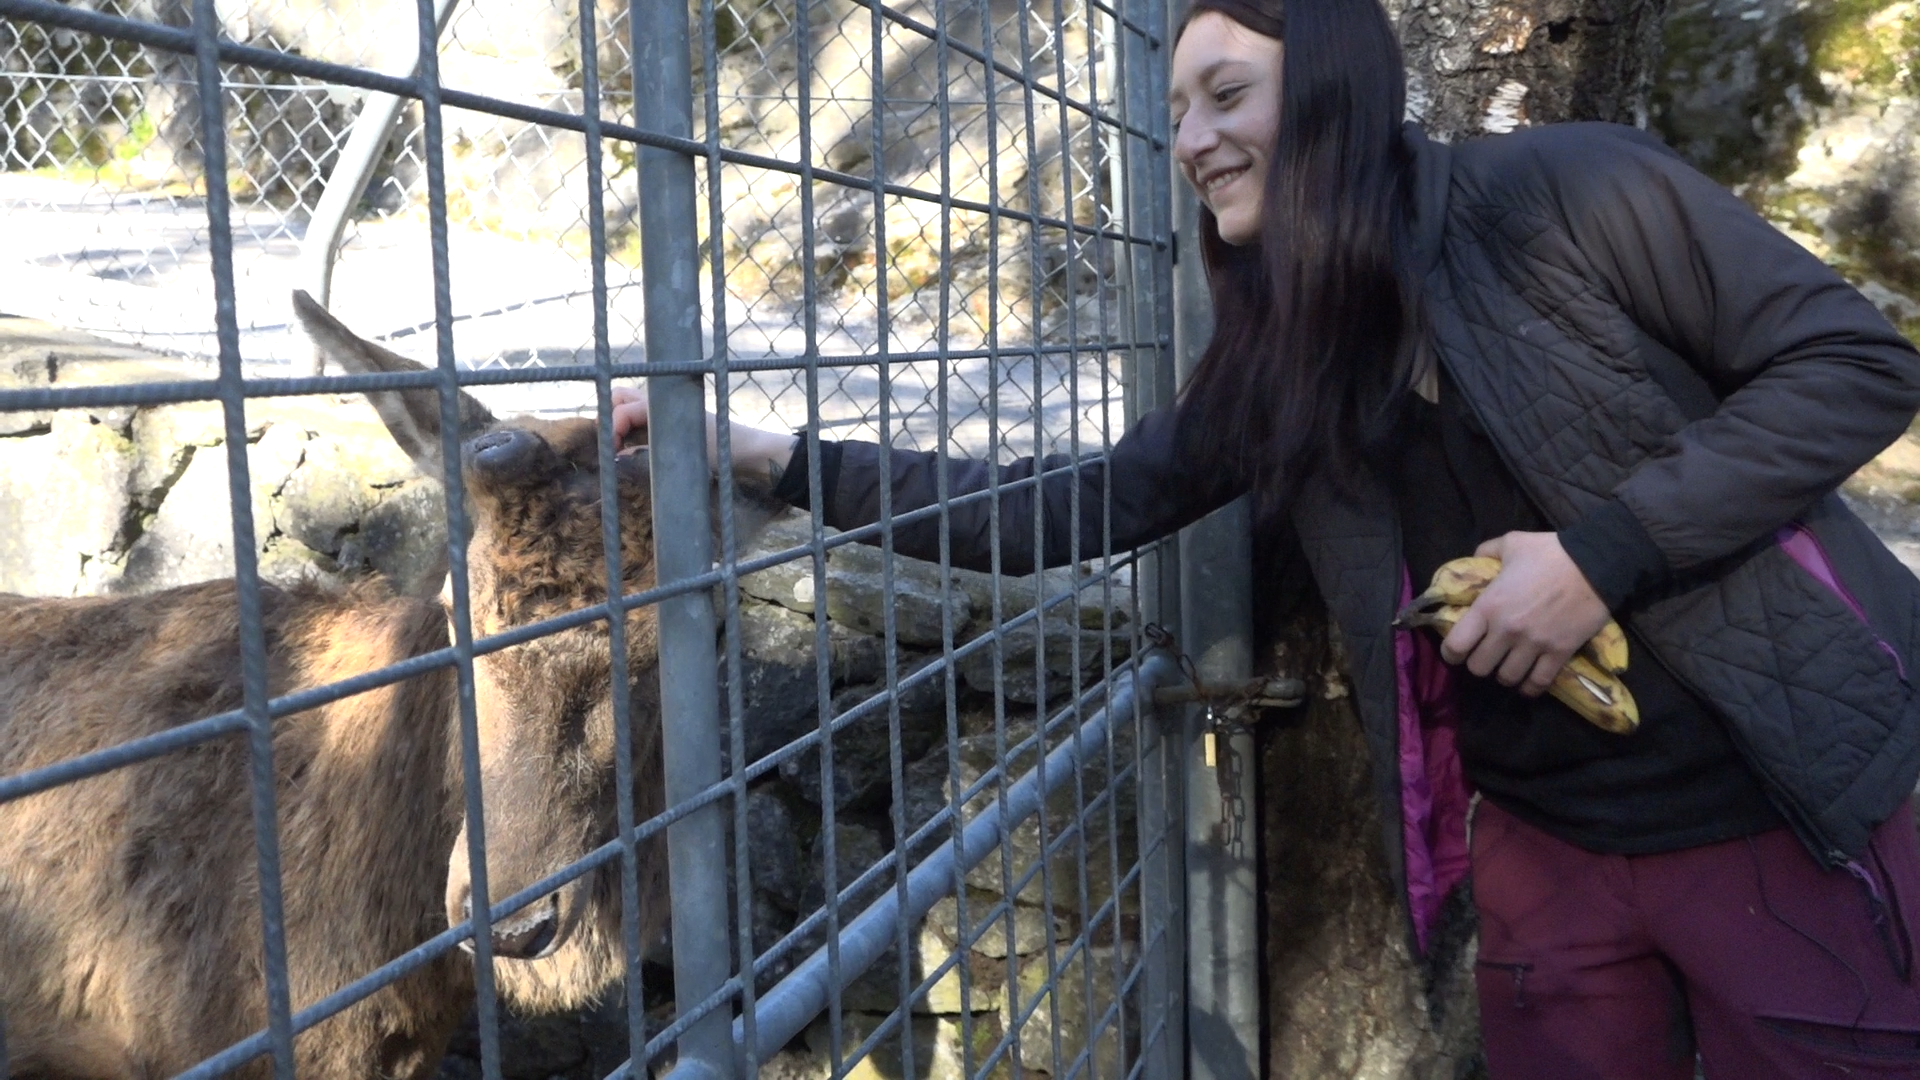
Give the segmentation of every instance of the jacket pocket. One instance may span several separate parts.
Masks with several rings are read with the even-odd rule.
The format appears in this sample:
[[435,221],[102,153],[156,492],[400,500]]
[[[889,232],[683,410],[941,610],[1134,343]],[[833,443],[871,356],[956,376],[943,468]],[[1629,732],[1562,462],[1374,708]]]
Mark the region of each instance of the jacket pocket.
[[1908,682],[1903,660],[1896,649],[1874,629],[1859,602],[1839,579],[1823,546],[1816,535],[1803,525],[1796,522],[1781,527],[1776,533],[1776,543],[1794,562],[1841,601],[1870,633],[1876,646],[1890,658],[1902,683]]

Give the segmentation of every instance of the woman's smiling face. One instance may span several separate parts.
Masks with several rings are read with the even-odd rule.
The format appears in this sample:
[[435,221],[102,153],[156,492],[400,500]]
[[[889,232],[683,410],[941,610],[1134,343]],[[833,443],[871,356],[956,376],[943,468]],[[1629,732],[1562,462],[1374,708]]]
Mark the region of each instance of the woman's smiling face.
[[1268,165],[1276,143],[1281,101],[1282,43],[1247,28],[1218,12],[1205,12],[1191,19],[1180,37],[1173,56],[1169,102],[1177,132],[1173,152],[1183,174],[1215,217],[1221,238],[1233,245],[1255,242],[1260,235],[1261,205]]

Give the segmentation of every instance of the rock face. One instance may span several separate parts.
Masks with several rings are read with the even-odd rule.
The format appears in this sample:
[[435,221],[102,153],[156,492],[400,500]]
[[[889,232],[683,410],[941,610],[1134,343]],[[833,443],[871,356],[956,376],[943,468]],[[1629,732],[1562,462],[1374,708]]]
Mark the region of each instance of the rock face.
[[[1125,660],[1133,618],[1068,572],[1001,582],[1003,618],[1085,587],[1079,621],[1065,603],[1050,609],[1043,657],[1031,631],[1010,633],[1001,649],[1007,692],[996,706],[991,675],[969,667],[949,676],[915,677],[938,659],[945,630],[961,648],[991,629],[986,579],[899,557],[888,582],[876,549],[845,545],[827,557],[824,653],[813,604],[793,587],[813,580],[810,557],[748,578],[739,612],[739,688],[749,762],[820,733],[823,686],[832,720],[863,709],[831,734],[832,764],[825,782],[817,743],[755,781],[745,801],[751,935],[756,952],[775,952],[760,979],[764,990],[825,940],[819,925],[776,947],[823,905],[829,842],[836,887],[845,890],[896,849],[898,821],[912,834],[958,800],[969,817],[994,810],[996,737],[1024,747],[1004,774],[1011,783],[1073,731],[1060,724],[1039,741],[1035,716],[1098,678],[1104,663]],[[1080,825],[1073,778],[1046,804],[1047,839],[1069,838],[1039,877],[1010,899],[997,857],[971,879],[963,933],[959,900],[949,900],[906,935],[911,1051],[923,1074],[959,1080],[975,1071],[1013,1031],[991,1074],[1054,1070],[1090,1046],[1104,1076],[1124,1053],[1116,1027],[1087,1027],[1088,985],[1099,1016],[1113,1000],[1114,924],[1138,906],[1130,895],[1098,922],[1087,916],[1112,897],[1111,855],[1131,866],[1137,837],[1130,782],[1101,802],[1108,770],[1103,756],[1077,778],[1089,811]],[[233,574],[225,418],[217,403],[192,403],[0,416],[0,590],[61,596],[146,591]],[[445,574],[444,501],[437,482],[418,477],[363,398],[251,399],[243,440],[261,576],[272,583],[382,573],[416,595],[438,592]],[[205,378],[204,366],[140,353],[25,320],[0,317],[0,387],[101,385]],[[503,1074],[511,1080],[599,1080],[627,1055],[625,1006],[613,999],[597,1009],[567,1017],[510,1017],[502,1029]],[[849,1052],[901,1002],[902,957],[889,956],[845,991],[842,1051]],[[797,1080],[829,1076],[831,1034],[824,1019],[767,1068]],[[794,517],[776,522],[742,558],[809,543],[811,523]],[[672,1020],[670,976],[650,964],[645,979],[650,1033]],[[1041,823],[1029,820],[1010,844],[1016,881],[1040,862]],[[442,1074],[450,1080],[479,1076],[477,1031],[457,1037]],[[885,1038],[854,1074],[896,1076],[906,1048]],[[843,901],[846,918],[895,885],[888,868]],[[915,860],[952,833],[942,824],[911,849]],[[884,693],[890,677],[901,688],[897,709],[864,704]],[[1081,895],[1075,869],[1082,844],[1088,849],[1088,893]],[[1068,945],[1085,931],[1096,945],[1068,957]],[[878,635],[891,611],[896,633],[892,651]],[[1045,702],[1035,692],[1035,664],[1046,665]],[[1131,742],[1118,740],[1114,761],[1131,762]],[[949,774],[980,791],[960,799]],[[1057,987],[1043,986],[1054,962],[1064,966]]]
[[1908,0],[1676,0],[1666,27],[1662,77],[1655,100],[1654,127],[1690,161],[1746,198],[1767,217],[1862,288],[1909,337],[1920,335],[1920,191],[1916,57],[1920,55],[1920,8]]
[[[0,445],[0,519],[24,524],[0,533],[0,590],[42,596],[146,591],[233,574],[233,546],[224,416],[217,403],[197,402],[153,407],[70,410],[12,422],[17,430]],[[421,480],[363,399],[256,399],[248,403],[245,432],[256,553],[263,577],[278,581],[371,572],[386,574],[407,591],[435,591],[445,570],[443,504],[437,485]],[[23,319],[0,319],[0,386],[11,388],[118,384],[207,377],[199,365],[144,356]]]

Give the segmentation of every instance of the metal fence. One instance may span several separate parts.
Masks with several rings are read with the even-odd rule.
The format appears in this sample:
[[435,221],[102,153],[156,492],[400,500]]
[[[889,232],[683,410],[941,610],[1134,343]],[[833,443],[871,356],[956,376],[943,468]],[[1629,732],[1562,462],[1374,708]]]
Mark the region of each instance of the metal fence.
[[[966,632],[945,543],[935,577],[941,628],[921,663],[902,643],[894,605],[881,605],[882,676],[870,691],[836,695],[820,663],[812,730],[754,758],[742,690],[742,577],[793,562],[823,599],[853,544],[876,545],[883,596],[912,575],[893,547],[897,529],[1080,474],[1139,410],[1167,400],[1172,379],[1172,249],[1162,0],[952,0],[636,1],[633,7],[470,5],[438,8],[263,7],[0,0],[0,205],[10,234],[0,304],[51,322],[210,361],[206,380],[0,391],[0,411],[216,400],[223,409],[241,626],[242,707],[0,781],[0,805],[232,735],[248,741],[263,930],[265,1029],[187,1071],[202,1078],[268,1059],[281,1080],[294,1074],[295,1037],[462,945],[474,951],[484,1075],[501,1075],[493,930],[598,867],[619,867],[630,1064],[616,1075],[751,1076],[813,1024],[835,1078],[879,1061],[906,1078],[927,1070],[916,1006],[938,992],[959,995],[950,1075],[1175,1076],[1185,1071],[1184,754],[1154,718],[1151,692],[1181,679],[1172,657],[1143,639],[1143,617],[1171,609],[1172,575],[1110,546],[1074,552],[1069,575],[1015,588],[994,559],[983,616]],[[272,697],[246,447],[249,399],[435,387],[446,465],[451,647],[339,682]],[[274,760],[276,723],[307,708],[447,668],[455,677],[474,917],[315,1000],[290,991]],[[503,900],[488,893],[475,661],[594,620],[605,626],[618,748],[615,838]],[[477,637],[466,568],[472,529],[456,436],[462,387],[514,412],[594,407],[608,591],[618,599]],[[709,470],[704,410],[725,416],[804,429],[813,507],[822,505],[821,439],[860,438],[974,456],[1069,454],[1039,480],[1000,483],[923,508],[883,507],[878,524],[835,534],[815,509],[804,543],[747,557],[730,469]],[[775,942],[754,939],[751,793],[797,765],[818,771],[820,903]],[[334,273],[333,310],[435,360],[421,375],[304,375],[284,297],[322,266]],[[656,583],[636,592],[624,580],[609,393],[623,377],[647,380]],[[837,849],[836,741],[861,722],[884,722],[890,751],[885,849],[852,863]],[[642,858],[664,835],[671,902],[672,1004],[650,1011],[640,918]],[[304,226],[331,186],[372,180],[334,266]],[[368,176],[340,176],[340,149],[372,96],[403,102],[392,142],[379,123]],[[658,626],[659,690],[630,701],[625,634],[643,609]],[[644,818],[627,747],[658,729],[666,809]],[[903,700],[933,693],[941,738],[920,762],[902,751]],[[892,970],[888,1010],[854,1024],[845,996],[869,970]],[[916,930],[938,903],[951,903],[959,941],[941,944]],[[545,65],[546,81],[486,60],[517,49]],[[829,602],[812,605],[816,656],[832,652]],[[1037,911],[1045,943],[1024,959],[1010,943]],[[0,1019],[0,1075],[22,1031]],[[971,692],[959,672],[985,660],[993,677]],[[996,933],[1010,944],[985,964],[975,947]],[[915,766],[938,781],[933,797],[909,789]],[[969,737],[994,751],[984,764],[962,754]]]
[[[735,361],[798,355],[810,336],[829,356],[932,355],[943,338],[951,351],[950,435],[972,453],[987,451],[985,396],[998,396],[1005,430],[1026,431],[1030,412],[1049,409],[1049,450],[1065,451],[1069,428],[1090,445],[1116,395],[1097,395],[1096,361],[1067,348],[1117,307],[1099,304],[1097,280],[1115,275],[1115,251],[984,208],[1034,205],[1053,220],[1095,225],[1111,200],[1112,131],[1092,119],[1099,66],[1116,45],[1088,22],[1091,6],[994,18],[992,35],[953,34],[967,52],[988,44],[1002,67],[1032,73],[1034,138],[1026,138],[1028,83],[949,50],[943,76],[929,6],[905,6],[876,21],[850,0],[815,5],[805,34],[784,4],[723,0],[713,5],[713,55],[694,58],[702,80],[712,71],[712,109],[695,109],[691,138],[713,123],[731,156],[695,176],[703,201],[720,185],[720,214],[695,223],[702,245],[725,256],[724,344]],[[169,351],[212,356],[218,347],[196,313],[211,303],[208,238],[194,194],[199,165],[192,72],[164,51],[24,24],[4,30],[0,126],[0,214],[30,223],[0,262],[0,281],[16,311]],[[433,301],[423,275],[399,273],[428,230],[423,116],[409,100],[389,138],[380,95],[235,64],[225,74],[240,332],[249,359],[301,363],[306,349],[283,313],[286,289],[302,286],[383,341],[428,335]],[[451,255],[466,276],[456,302],[456,358],[466,367],[589,364],[593,297],[587,266],[584,135],[480,109],[450,108],[444,118]],[[449,87],[480,85],[518,105],[580,113],[583,70],[571,6],[555,0],[442,0],[443,61]],[[253,45],[409,74],[411,13],[403,6],[259,0],[220,8],[225,34]],[[606,262],[609,346],[619,361],[644,358],[635,154],[616,141],[603,161],[602,199],[612,210]],[[807,146],[823,173],[858,172],[878,152],[895,187],[936,190],[942,160],[957,204],[942,222],[936,201],[872,198],[844,185],[803,194],[795,178],[753,160],[799,161],[802,41],[807,55]],[[633,124],[627,7],[602,3],[597,11],[602,113]],[[809,409],[800,379],[774,372],[735,372],[731,385],[742,420],[799,424]],[[828,367],[817,408],[828,427],[872,439],[873,378],[857,369]],[[893,389],[904,437],[931,446],[934,389],[928,365],[899,367]],[[999,346],[1045,341],[1037,380],[1009,361],[989,378],[984,356],[990,331]],[[102,10],[166,17],[167,0],[108,0]],[[550,388],[534,404],[561,411],[582,406],[577,389]],[[1078,427],[1065,422],[1071,380],[1084,390]],[[876,88],[870,57],[878,56],[885,81]],[[957,3],[949,20],[974,18]]]

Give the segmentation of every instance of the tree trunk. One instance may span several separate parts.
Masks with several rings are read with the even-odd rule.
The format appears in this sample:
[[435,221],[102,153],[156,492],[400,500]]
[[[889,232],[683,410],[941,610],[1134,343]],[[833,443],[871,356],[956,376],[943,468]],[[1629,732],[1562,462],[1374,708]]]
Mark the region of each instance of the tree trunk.
[[1477,1008],[1472,979],[1474,921],[1464,886],[1449,903],[1423,957],[1413,954],[1405,906],[1388,880],[1366,746],[1321,599],[1297,550],[1271,546],[1256,553],[1257,634],[1264,643],[1264,668],[1308,676],[1309,704],[1302,709],[1269,713],[1257,730],[1263,947],[1265,958],[1267,1075],[1274,1078],[1408,1078],[1450,1080],[1481,1075]]
[[1658,62],[1666,0],[1430,0],[1390,0],[1388,7],[1400,24],[1409,71],[1409,112],[1437,138],[1452,140],[1529,125],[1574,120],[1600,120],[1645,126]]
[[[1414,956],[1403,902],[1385,878],[1377,807],[1372,797],[1366,748],[1323,609],[1297,551],[1271,547],[1256,556],[1259,631],[1267,670],[1314,675],[1308,707],[1271,716],[1258,731],[1268,1076],[1276,1078],[1356,1077],[1451,1080],[1483,1074],[1473,982],[1474,916],[1466,886],[1452,898],[1425,956]],[[1658,63],[1664,0],[1435,0],[1424,5],[1393,0],[1387,7],[1401,25],[1409,69],[1409,112],[1436,138],[1449,141],[1563,120],[1607,120],[1644,126]]]

